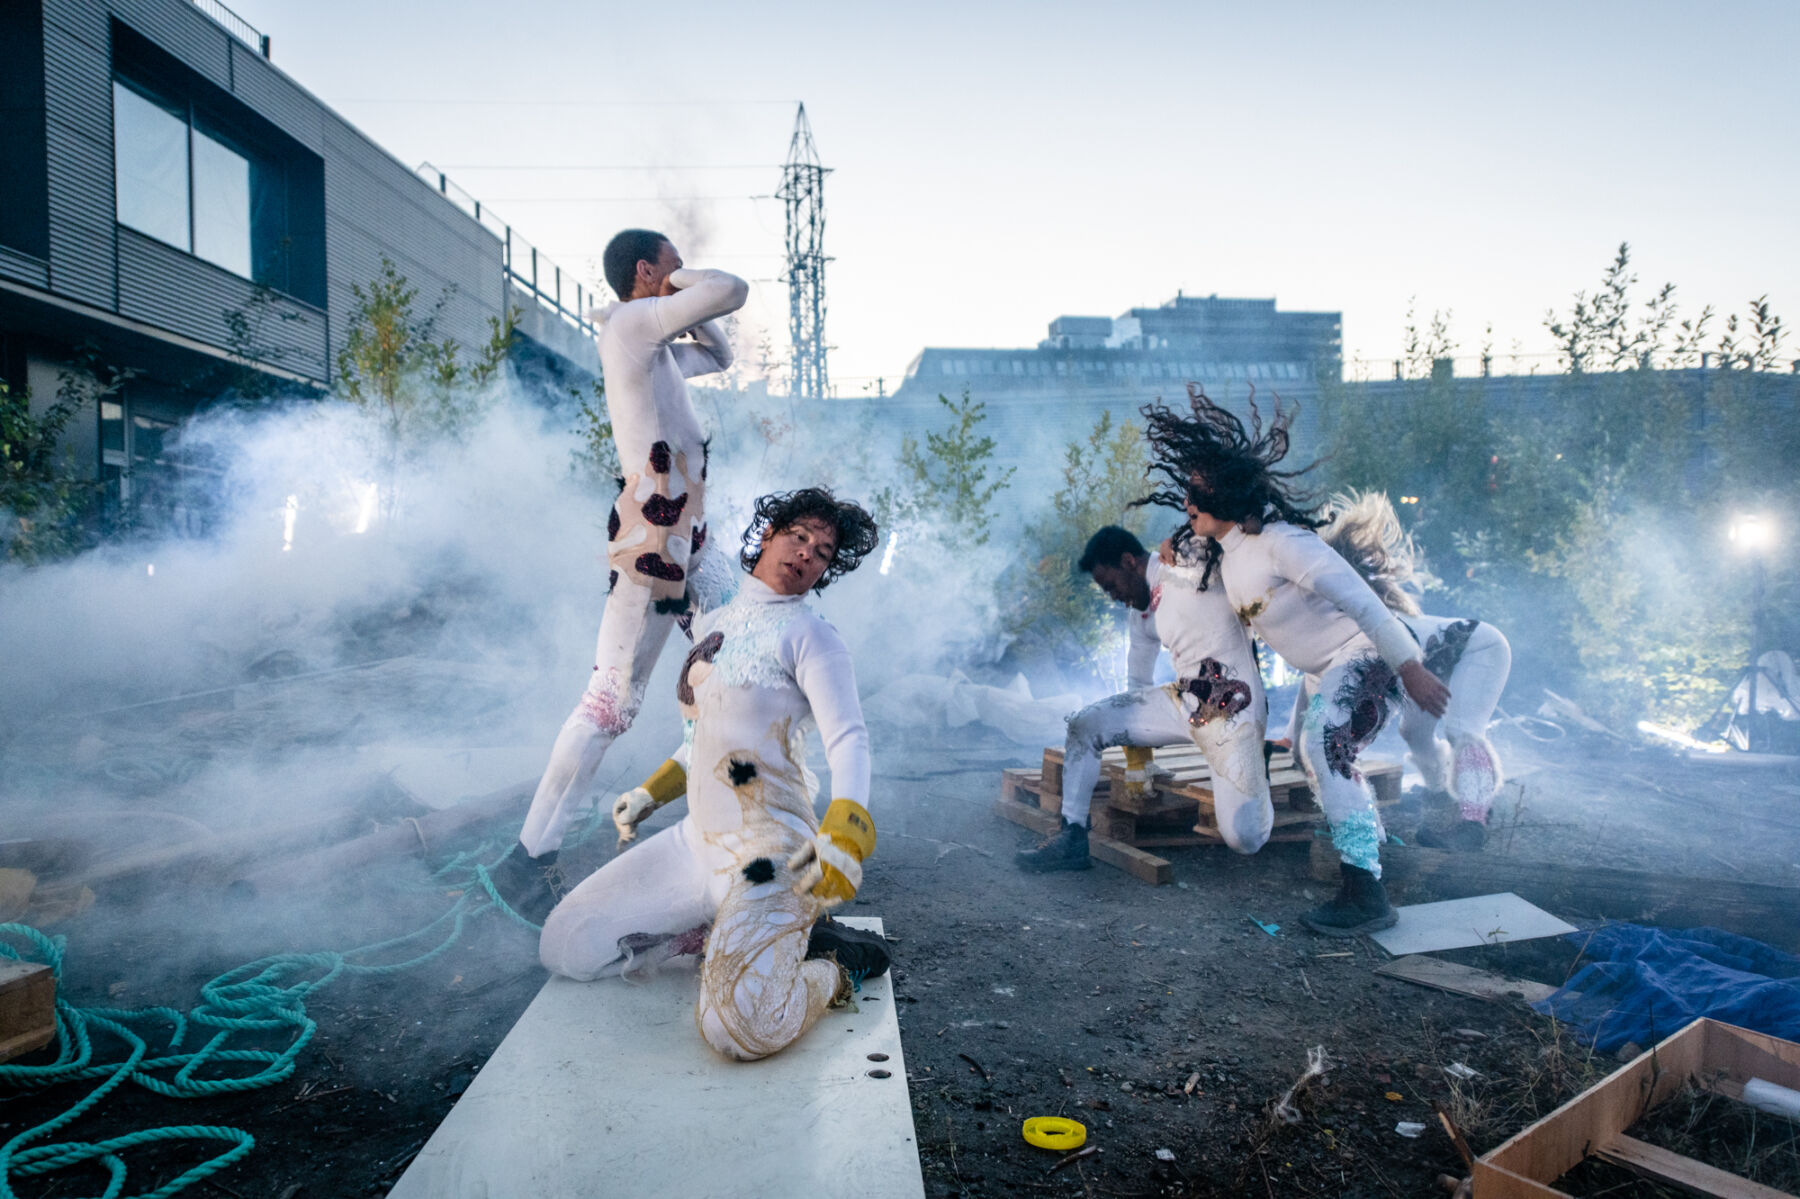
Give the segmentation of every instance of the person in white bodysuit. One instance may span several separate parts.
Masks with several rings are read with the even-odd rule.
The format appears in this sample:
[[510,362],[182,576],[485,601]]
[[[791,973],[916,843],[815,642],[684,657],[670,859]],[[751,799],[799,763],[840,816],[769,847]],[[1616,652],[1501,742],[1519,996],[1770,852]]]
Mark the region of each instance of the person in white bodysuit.
[[[1287,452],[1290,415],[1279,408],[1266,433],[1253,407],[1252,429],[1190,386],[1191,419],[1155,403],[1144,410],[1155,470],[1176,487],[1194,535],[1217,542],[1217,575],[1241,620],[1297,670],[1306,675],[1311,693],[1297,750],[1313,778],[1340,857],[1343,884],[1337,898],[1303,915],[1304,923],[1325,935],[1348,936],[1390,927],[1396,918],[1380,883],[1379,847],[1385,835],[1370,789],[1354,761],[1385,724],[1402,688],[1429,714],[1441,718],[1451,693],[1422,664],[1420,646],[1363,579],[1312,530],[1323,522],[1289,496],[1288,481],[1296,472],[1276,468]],[[1170,490],[1164,487],[1144,501],[1170,503]]]
[[[1511,649],[1502,631],[1483,621],[1423,614],[1413,593],[1426,578],[1415,546],[1385,494],[1349,492],[1330,497],[1331,519],[1318,536],[1358,572],[1419,643],[1425,668],[1448,686],[1451,694],[1442,717],[1433,717],[1403,693],[1400,705],[1399,731],[1422,778],[1429,805],[1449,809],[1440,820],[1435,814],[1413,834],[1415,843],[1433,848],[1479,850],[1484,844],[1487,819],[1504,778],[1498,753],[1485,735],[1510,673]],[[1296,703],[1295,735],[1303,705]]]
[[[1155,747],[1192,744],[1202,749],[1210,767],[1218,832],[1237,853],[1256,853],[1269,838],[1273,817],[1263,753],[1267,708],[1253,648],[1221,587],[1201,588],[1202,565],[1192,560],[1165,563],[1149,555],[1133,533],[1110,525],[1092,535],[1078,564],[1113,599],[1128,606],[1128,690],[1091,705],[1070,717],[1063,766],[1061,829],[1048,843],[1014,858],[1020,868],[1032,871],[1079,869],[1089,866],[1087,830],[1092,793],[1100,775],[1102,750],[1108,746]],[[1167,647],[1178,679],[1163,687],[1152,684],[1158,650]]]
[[[854,567],[879,543],[874,522],[862,509],[819,488],[760,498],[742,559],[751,572],[733,602],[695,619],[695,643],[681,671],[677,698],[694,725],[687,770],[680,772],[689,807],[683,820],[627,849],[577,886],[546,918],[540,943],[541,961],[554,973],[585,981],[681,956],[702,955],[696,1022],[706,1043],[726,1057],[750,1061],[776,1052],[802,1035],[849,986],[852,971],[886,969],[886,948],[820,916],[853,896],[861,881],[861,862],[874,847],[874,824],[867,810],[871,768],[869,744],[848,651],[836,631],[807,607],[803,596]],[[835,797],[822,820],[814,813],[805,757],[808,732],[816,727],[823,741]],[[625,835],[657,805],[650,803],[620,822]]]
[[601,326],[597,341],[608,409],[623,479],[608,525],[610,591],[600,623],[592,672],[584,693],[558,734],[512,855],[493,872],[503,894],[529,916],[539,919],[553,897],[547,874],[567,829],[587,799],[587,790],[610,744],[631,726],[641,703],[643,690],[671,629],[714,601],[729,575],[728,564],[706,562],[704,508],[707,448],[685,379],[729,368],[732,350],[717,320],[743,306],[747,283],[722,271],[686,269],[669,239],[647,230],[627,230],[614,237],[603,257],[608,283],[622,299],[595,316]]

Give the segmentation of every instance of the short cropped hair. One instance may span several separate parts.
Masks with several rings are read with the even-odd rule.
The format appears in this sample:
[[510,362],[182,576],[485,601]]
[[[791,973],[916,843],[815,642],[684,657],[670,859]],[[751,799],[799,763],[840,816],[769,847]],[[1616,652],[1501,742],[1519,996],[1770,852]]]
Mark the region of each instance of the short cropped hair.
[[1097,565],[1116,569],[1121,563],[1123,555],[1129,553],[1141,559],[1147,558],[1146,550],[1138,538],[1127,529],[1117,526],[1106,526],[1097,531],[1089,540],[1078,563],[1079,571],[1090,574]]
[[740,561],[746,571],[753,571],[761,557],[765,534],[783,532],[804,519],[815,519],[835,529],[836,546],[832,562],[813,589],[820,592],[832,581],[854,570],[879,543],[879,531],[873,516],[853,501],[837,499],[827,488],[805,488],[789,492],[764,495],[756,500],[752,521],[744,533]]
[[661,246],[670,240],[661,233],[644,229],[627,229],[615,235],[604,249],[602,259],[603,274],[608,284],[621,300],[626,299],[635,285],[637,263],[643,260],[654,264],[660,255]]

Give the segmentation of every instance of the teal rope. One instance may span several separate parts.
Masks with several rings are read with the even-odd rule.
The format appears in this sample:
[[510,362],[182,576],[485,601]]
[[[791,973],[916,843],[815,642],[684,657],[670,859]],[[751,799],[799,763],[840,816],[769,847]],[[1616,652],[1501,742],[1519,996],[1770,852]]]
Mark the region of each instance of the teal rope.
[[[35,1088],[100,1078],[100,1085],[63,1113],[0,1144],[0,1199],[19,1199],[12,1181],[92,1162],[108,1171],[109,1183],[99,1199],[122,1199],[127,1173],[123,1151],[161,1142],[192,1140],[226,1142],[230,1147],[154,1189],[128,1199],[166,1199],[245,1158],[256,1144],[249,1132],[222,1126],[176,1124],[94,1142],[56,1142],[30,1146],[74,1122],[127,1082],[168,1098],[191,1099],[269,1087],[290,1078],[318,1027],[304,1010],[307,997],[341,977],[387,975],[415,968],[440,957],[458,942],[470,918],[495,910],[533,933],[541,929],[512,908],[497,891],[488,872],[512,848],[509,836],[497,854],[491,841],[476,850],[458,853],[433,874],[433,889],[461,882],[463,889],[452,906],[427,925],[397,937],[342,952],[288,953],[268,956],[222,974],[201,986],[202,1002],[187,1013],[163,1006],[132,1010],[79,1008],[57,999],[56,1060],[44,1065],[0,1065],[0,1085]],[[67,941],[23,924],[0,924],[0,936],[29,943],[24,951],[0,939],[0,958],[43,962],[51,968],[60,988]],[[236,1033],[291,1030],[293,1039],[281,1050],[227,1048]],[[151,1057],[148,1040],[129,1025],[157,1021],[173,1027],[164,1053]],[[402,960],[378,965],[352,959],[408,949],[447,927],[433,946]],[[124,1060],[96,1061],[95,1033],[103,1033],[126,1046]],[[225,1064],[253,1064],[251,1073],[203,1074]],[[598,812],[570,843],[579,844],[598,823]],[[207,1038],[197,1049],[179,1052],[190,1036]]]

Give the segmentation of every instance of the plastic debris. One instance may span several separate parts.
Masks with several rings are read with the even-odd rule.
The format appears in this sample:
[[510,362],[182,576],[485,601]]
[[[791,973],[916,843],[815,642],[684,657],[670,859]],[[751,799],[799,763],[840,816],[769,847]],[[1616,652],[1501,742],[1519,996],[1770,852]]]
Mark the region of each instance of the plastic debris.
[[1415,1139],[1421,1136],[1427,1126],[1423,1123],[1406,1121],[1396,1123],[1395,1130],[1400,1136],[1410,1139]]
[[1266,923],[1252,916],[1248,918],[1259,928],[1267,934],[1273,937],[1279,932],[1280,927],[1278,924]]
[[1473,1069],[1460,1062],[1454,1062],[1444,1068],[1445,1073],[1453,1077],[1463,1080],[1467,1080],[1482,1077],[1481,1072]]
[[1155,1158],[1159,1161],[1171,1163],[1175,1161],[1175,1155],[1172,1150],[1165,1148],[1159,1148],[1154,1151]]
[[1383,1095],[1387,1100],[1393,1102],[1402,1102],[1404,1097],[1401,1093],[1393,1091],[1388,1091]]
[[1300,1123],[1303,1117],[1295,1102],[1296,1098],[1309,1086],[1314,1079],[1322,1077],[1333,1064],[1327,1055],[1323,1046],[1319,1045],[1307,1050],[1307,1066],[1303,1073],[1274,1106],[1273,1116],[1283,1123],[1291,1125]]

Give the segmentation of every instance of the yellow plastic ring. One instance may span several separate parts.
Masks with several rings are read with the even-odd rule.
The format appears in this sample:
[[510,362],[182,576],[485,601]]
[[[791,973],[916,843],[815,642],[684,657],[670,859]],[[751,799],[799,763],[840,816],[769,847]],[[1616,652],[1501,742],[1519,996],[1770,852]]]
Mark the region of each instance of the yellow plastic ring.
[[1065,1151],[1076,1149],[1085,1143],[1087,1135],[1086,1127],[1077,1121],[1061,1117],[1040,1116],[1027,1119],[1023,1126],[1023,1136],[1028,1143],[1041,1148]]

